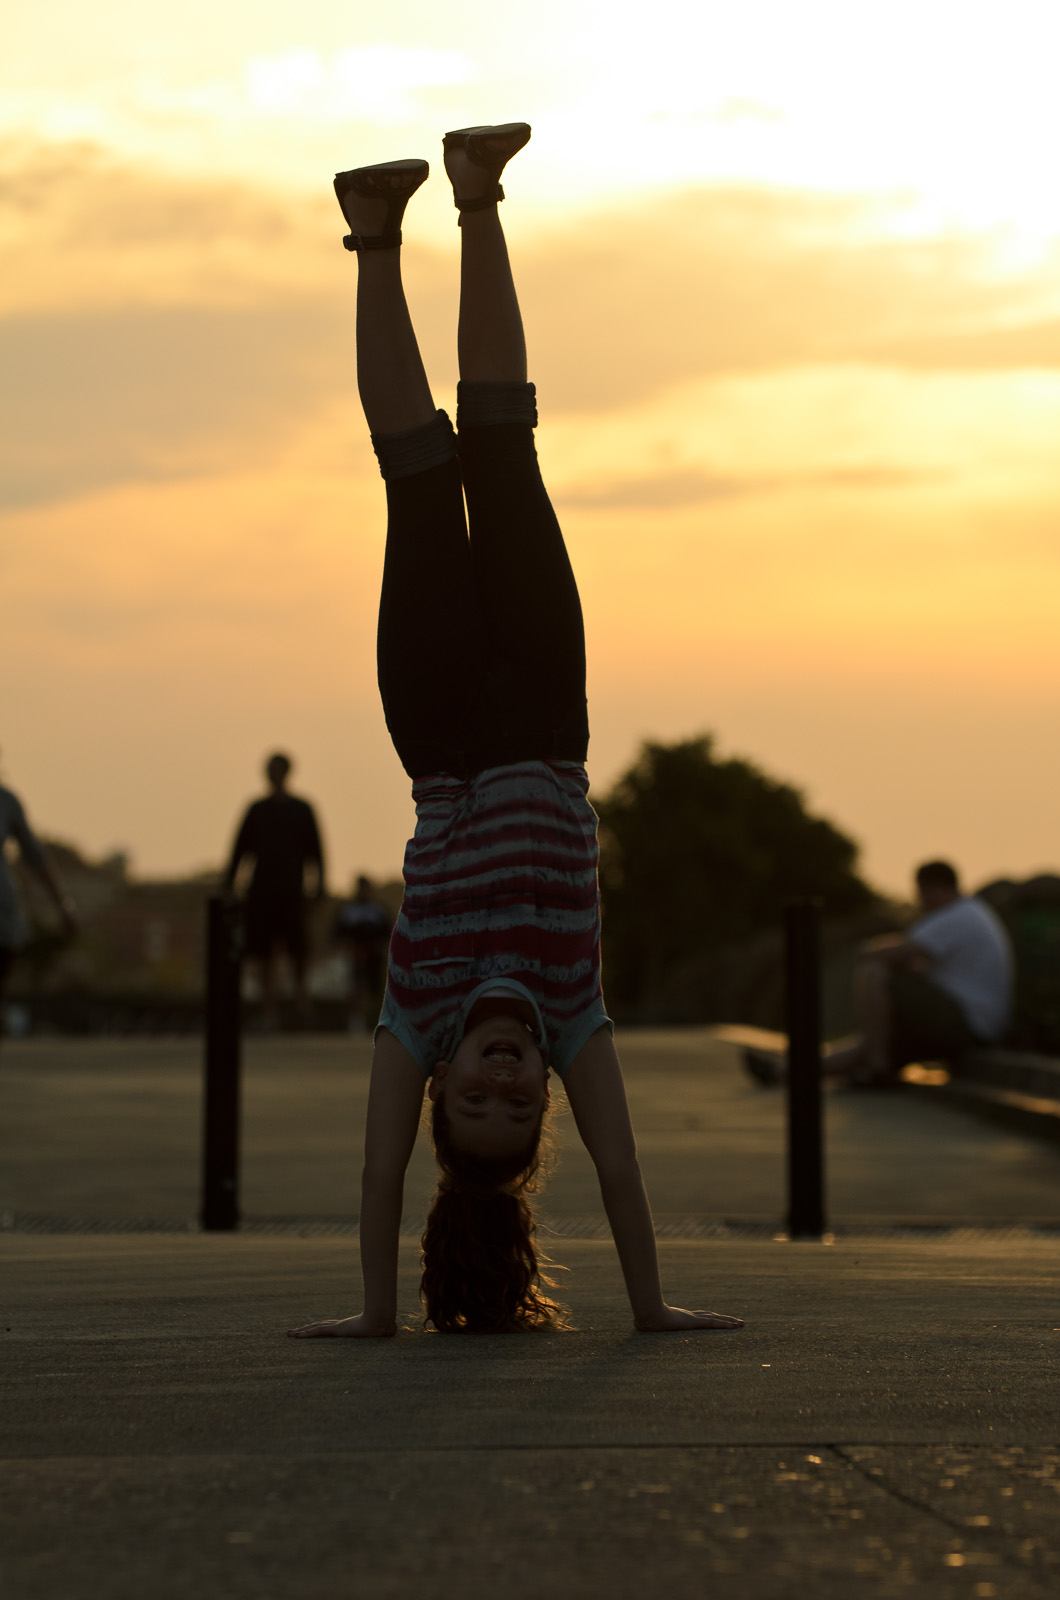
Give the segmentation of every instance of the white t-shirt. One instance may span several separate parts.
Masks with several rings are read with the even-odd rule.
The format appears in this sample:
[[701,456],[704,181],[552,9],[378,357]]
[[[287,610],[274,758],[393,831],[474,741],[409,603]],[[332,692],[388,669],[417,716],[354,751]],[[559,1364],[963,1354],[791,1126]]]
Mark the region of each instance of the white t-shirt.
[[930,978],[959,1005],[973,1031],[983,1040],[995,1040],[1003,1034],[1010,1017],[1014,961],[1008,934],[995,912],[983,900],[967,895],[921,918],[908,930],[908,939],[931,957]]

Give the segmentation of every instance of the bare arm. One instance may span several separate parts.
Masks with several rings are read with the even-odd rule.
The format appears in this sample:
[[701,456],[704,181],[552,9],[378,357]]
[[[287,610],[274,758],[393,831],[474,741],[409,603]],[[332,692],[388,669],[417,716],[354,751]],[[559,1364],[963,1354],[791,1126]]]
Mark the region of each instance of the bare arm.
[[78,917],[75,905],[51,867],[40,843],[30,828],[20,803],[15,800],[16,810],[12,825],[12,833],[18,844],[21,857],[26,867],[32,871],[51,897],[67,934],[74,935],[78,928]]
[[42,867],[38,869],[38,876],[52,898],[66,934],[72,936],[78,932],[79,918],[75,904],[46,861]]
[[360,1250],[364,1288],[364,1308],[360,1315],[312,1324],[290,1331],[294,1337],[368,1337],[393,1335],[397,1330],[397,1263],[404,1180],[417,1133],[425,1086],[424,1076],[407,1050],[390,1033],[383,1031],[376,1042],[372,1066],[366,1124],[360,1224]]
[[564,1084],[580,1135],[596,1167],[601,1193],[616,1245],[637,1330],[644,1331],[740,1327],[742,1320],[709,1312],[691,1312],[666,1305],[661,1289],[654,1226],[639,1166],[619,1060],[610,1033],[604,1027],[587,1042],[568,1071]]
[[309,898],[316,899],[323,898],[326,893],[326,879],[323,846],[318,823],[314,809],[307,804],[307,846],[304,867],[305,889]]
[[887,934],[865,941],[860,949],[864,956],[892,966],[924,971],[931,965],[931,955],[903,934]]
[[246,811],[240,823],[223,879],[223,888],[230,893],[234,892],[241,864],[254,853],[251,840],[251,818],[253,810],[252,805]]

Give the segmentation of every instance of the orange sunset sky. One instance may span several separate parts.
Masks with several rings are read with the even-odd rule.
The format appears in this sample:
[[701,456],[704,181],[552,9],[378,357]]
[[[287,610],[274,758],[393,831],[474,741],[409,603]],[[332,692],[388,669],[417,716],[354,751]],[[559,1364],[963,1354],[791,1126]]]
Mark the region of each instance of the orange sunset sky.
[[509,229],[543,419],[538,445],[582,587],[589,642],[592,782],[604,789],[646,738],[716,733],[721,750],[758,760],[860,840],[869,877],[899,891],[915,859],[950,854],[974,881],[1060,865],[1057,608],[1060,573],[1060,99],[1055,90],[1055,7],[1042,0],[760,0],[622,5],[539,0],[530,8],[468,0],[371,8],[318,0],[185,0],[175,9],[129,0],[13,0],[0,27],[0,461],[0,741],[5,771],[38,828],[95,854],[124,847],[139,874],[184,872],[218,861],[268,748],[291,748],[299,787],[319,802],[337,887],[357,868],[394,875],[413,819],[407,783],[389,747],[374,684],[374,612],[382,555],[384,500],[356,399],[352,317],[355,270],[329,184],[334,169],[397,156],[428,155],[436,172],[407,215],[406,282],[440,405],[454,398],[457,232],[438,141],[447,127],[525,117],[535,136],[505,177]]

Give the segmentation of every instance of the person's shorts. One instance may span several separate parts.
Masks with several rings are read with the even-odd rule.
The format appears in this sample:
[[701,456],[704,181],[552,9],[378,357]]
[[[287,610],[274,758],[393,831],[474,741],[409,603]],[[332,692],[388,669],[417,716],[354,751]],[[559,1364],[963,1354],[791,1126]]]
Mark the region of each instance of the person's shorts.
[[980,1043],[957,1002],[922,973],[897,966],[890,974],[890,992],[892,1004],[892,1057],[895,1070],[911,1062],[927,1059],[945,1059],[969,1049]]
[[16,958],[16,952],[12,947],[0,946],[0,991],[2,989]]
[[245,908],[245,954],[253,959],[265,959],[280,948],[296,960],[304,957],[306,950],[305,908],[303,901],[277,900],[248,901]]

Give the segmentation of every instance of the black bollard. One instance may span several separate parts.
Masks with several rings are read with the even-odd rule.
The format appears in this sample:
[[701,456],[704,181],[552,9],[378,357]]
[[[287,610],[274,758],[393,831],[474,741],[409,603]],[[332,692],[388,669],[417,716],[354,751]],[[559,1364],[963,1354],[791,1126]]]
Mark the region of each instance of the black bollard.
[[240,1072],[241,1066],[241,1000],[240,987],[243,928],[241,908],[231,896],[212,895],[207,902],[204,1099],[201,1227],[208,1231],[233,1231],[239,1223]]
[[788,1230],[790,1239],[820,1240],[825,1228],[821,1086],[820,945],[819,902],[808,898],[785,906],[786,1001],[788,1034]]

